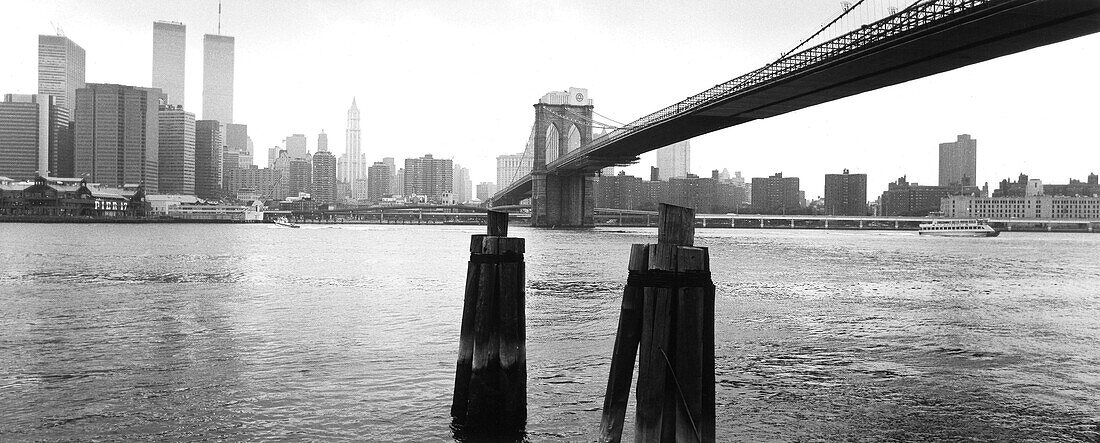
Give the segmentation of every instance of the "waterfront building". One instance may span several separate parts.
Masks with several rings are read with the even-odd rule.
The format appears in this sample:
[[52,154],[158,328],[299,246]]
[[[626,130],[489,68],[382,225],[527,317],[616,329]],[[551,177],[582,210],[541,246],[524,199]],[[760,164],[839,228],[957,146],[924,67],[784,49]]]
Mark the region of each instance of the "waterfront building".
[[442,202],[443,193],[451,193],[453,182],[453,165],[451,159],[436,159],[430,154],[420,158],[405,159],[404,178],[404,196],[414,195],[425,196],[429,202]]
[[515,154],[501,155],[496,157],[497,164],[496,173],[496,182],[499,190],[505,188],[513,182],[530,173],[532,168],[533,160],[528,156],[523,153]]
[[28,181],[36,176],[73,176],[72,166],[73,146],[69,111],[57,104],[57,97],[39,94],[5,94],[0,105],[0,175]]
[[656,166],[658,169],[658,180],[665,181],[675,177],[680,178],[687,177],[690,172],[690,141],[686,140],[656,150]]
[[195,156],[196,143],[195,145],[196,123],[194,114],[183,110],[183,106],[171,105],[161,105],[158,112],[159,130],[158,176],[159,183],[158,192],[162,194],[195,195],[195,173],[196,169]]
[[125,185],[142,185],[148,193],[158,193],[159,179],[159,100],[161,90],[153,88],[143,88],[113,84],[100,84],[91,83],[77,90],[76,96],[74,148],[74,175],[111,187],[121,187]]
[[904,175],[895,182],[889,184],[887,189],[880,198],[881,211],[883,216],[927,216],[930,212],[939,211],[941,199],[949,195],[949,188],[945,186],[922,186],[917,183],[909,183]]
[[251,165],[247,168],[236,168],[232,169],[228,172],[229,190],[238,196],[256,194],[261,198],[269,199],[274,198],[275,172],[273,168],[259,168],[255,165]]
[[1075,179],[1070,179],[1068,184],[1046,184],[1037,179],[1029,179],[1028,175],[1021,173],[1016,183],[1006,178],[1001,181],[998,188],[993,193],[993,197],[1019,197],[1037,195],[1084,196],[1100,196],[1100,185],[1096,173],[1091,173],[1085,182]]
[[939,148],[939,186],[950,186],[954,185],[969,186],[976,186],[976,148],[977,140],[966,134],[957,135],[957,142],[940,143]]
[[141,186],[130,186],[122,188],[103,186],[99,184],[90,184],[80,178],[61,178],[36,176],[33,181],[7,182],[0,183],[0,216],[33,217],[91,217],[100,218],[143,217],[149,212],[144,190]]
[[234,37],[228,36],[205,34],[204,39],[203,92],[202,119],[207,120],[215,120],[224,125],[233,122],[233,102],[235,43]]
[[867,174],[850,174],[848,169],[844,169],[842,174],[825,174],[824,215],[862,216],[867,214]]
[[699,213],[724,213],[733,212],[737,210],[743,197],[743,190],[730,183],[714,178],[701,178],[689,173],[688,177],[673,177],[666,181],[664,202],[676,205],[693,208]]
[[1100,197],[1040,195],[1032,195],[1021,197],[979,197],[958,195],[942,198],[940,209],[945,217],[954,218],[1005,219],[1011,218],[1022,219],[1079,219],[1100,220]]
[[186,26],[182,23],[166,21],[154,21],[153,28],[152,83],[152,87],[161,89],[166,98],[167,104],[183,106],[185,99]]
[[195,195],[206,200],[216,200],[220,198],[223,185],[223,153],[220,122],[216,120],[197,120],[196,124],[195,147]]
[[383,197],[387,197],[393,194],[393,176],[391,166],[381,162],[376,162],[368,168],[368,194],[367,198],[372,203],[380,201]]
[[497,191],[497,187],[495,183],[491,182],[481,182],[476,185],[476,197],[479,201],[484,202],[488,201]]
[[615,176],[599,176],[596,185],[595,206],[600,208],[623,209],[638,209],[641,195],[642,180],[638,177],[627,175],[622,170]]
[[85,50],[68,38],[64,36],[39,35],[38,52],[38,93],[52,95],[57,97],[56,105],[72,111],[76,104],[76,90],[85,87]]
[[779,214],[798,213],[801,209],[802,196],[798,177],[783,177],[783,173],[777,173],[771,177],[761,178],[753,177],[752,182],[752,192],[751,203],[753,211],[763,214]]
[[465,203],[473,199],[473,186],[469,174],[469,170],[455,163],[452,176],[453,181],[452,186],[452,193],[454,200],[458,203]]
[[336,168],[337,159],[332,153],[327,151],[327,145],[324,150],[320,150],[312,156],[312,166],[313,164],[311,196],[319,203],[324,204],[335,203],[337,200],[336,189]]
[[306,159],[308,152],[306,135],[302,134],[294,134],[285,138],[285,148],[289,156],[294,159]]

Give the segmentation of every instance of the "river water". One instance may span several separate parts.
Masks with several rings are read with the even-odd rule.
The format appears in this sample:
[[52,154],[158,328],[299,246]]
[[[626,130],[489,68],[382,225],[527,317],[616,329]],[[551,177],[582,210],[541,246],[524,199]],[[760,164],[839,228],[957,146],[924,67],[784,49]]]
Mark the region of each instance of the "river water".
[[[470,234],[482,233],[481,227],[407,226],[308,226],[295,230],[266,225],[75,225],[1,224],[0,235],[0,441],[137,440],[297,440],[450,441],[449,413]],[[716,290],[717,427],[720,441],[943,441],[1099,441],[1100,432],[1100,234],[1009,233],[990,239],[921,238],[913,232],[699,229],[696,244],[709,247]],[[555,231],[512,228],[512,235],[527,238],[528,441],[593,441],[599,422],[630,244],[656,242],[654,229]]]

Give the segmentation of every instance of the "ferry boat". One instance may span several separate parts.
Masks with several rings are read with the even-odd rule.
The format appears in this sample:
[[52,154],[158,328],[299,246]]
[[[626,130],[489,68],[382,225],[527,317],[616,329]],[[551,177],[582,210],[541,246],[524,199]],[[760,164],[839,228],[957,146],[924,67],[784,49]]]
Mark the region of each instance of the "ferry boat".
[[919,235],[943,236],[964,237],[995,237],[1000,233],[991,227],[986,220],[935,220],[931,223],[919,224]]
[[300,226],[291,222],[285,217],[280,217],[273,220],[273,223],[277,225],[292,228],[299,228]]

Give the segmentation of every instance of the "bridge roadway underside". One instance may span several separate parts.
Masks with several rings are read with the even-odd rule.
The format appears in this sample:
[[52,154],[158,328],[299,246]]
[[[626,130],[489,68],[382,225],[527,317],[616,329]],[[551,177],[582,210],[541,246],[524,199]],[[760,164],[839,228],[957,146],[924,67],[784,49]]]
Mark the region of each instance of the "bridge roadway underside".
[[[698,110],[628,135],[577,158],[566,157],[547,166],[550,173],[592,172],[650,151],[697,136],[751,121],[775,116],[838,99],[956,69],[973,64],[1090,34],[1100,31],[1100,0],[1046,0],[1042,1],[1008,1],[990,4],[956,18],[898,35],[778,78]],[[1040,82],[1058,80],[1053,77],[1044,79],[1020,78],[1021,88]]]

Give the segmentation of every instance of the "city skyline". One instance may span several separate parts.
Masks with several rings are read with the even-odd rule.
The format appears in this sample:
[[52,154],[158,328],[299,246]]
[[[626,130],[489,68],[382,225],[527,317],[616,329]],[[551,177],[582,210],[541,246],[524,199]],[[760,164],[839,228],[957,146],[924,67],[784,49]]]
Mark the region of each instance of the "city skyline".
[[[769,62],[840,12],[834,2],[788,3],[770,8],[757,4],[700,3],[686,9],[672,5],[646,5],[634,17],[616,16],[618,4],[563,3],[544,8],[522,3],[492,7],[475,4],[332,3],[319,12],[290,2],[265,10],[244,2],[225,2],[222,34],[236,37],[235,119],[250,126],[249,132],[261,147],[275,146],[287,133],[315,134],[341,129],[348,100],[358,96],[364,124],[362,144],[381,157],[414,158],[429,152],[467,165],[473,182],[494,181],[496,156],[522,151],[533,117],[530,106],[546,92],[574,87],[588,88],[599,113],[625,122]],[[875,195],[901,175],[921,184],[935,184],[937,173],[936,146],[965,133],[983,140],[976,184],[992,183],[1024,172],[1053,182],[1088,175],[1100,162],[1087,105],[1100,99],[1100,88],[1089,79],[1097,75],[1098,36],[1088,36],[692,139],[692,172],[726,168],[752,176],[766,176],[778,171],[801,178],[809,199],[823,194],[824,174],[846,168],[868,174],[868,195]],[[139,4],[46,2],[12,4],[11,10],[27,18],[0,31],[6,43],[0,56],[12,61],[0,76],[3,93],[34,93],[36,36],[53,33],[50,22],[61,22],[70,38],[87,51],[87,81],[149,87],[154,20],[180,21],[194,30],[187,37],[187,111],[199,113],[202,77],[199,38],[216,30],[217,2]],[[470,130],[471,122],[449,117],[433,121],[429,131],[417,110],[466,94],[481,104],[482,130]],[[538,34],[555,30],[577,47],[621,47],[622,51],[562,52],[537,41]],[[626,168],[627,173],[645,178],[654,154],[646,154],[640,164]],[[637,75],[638,59],[663,61]],[[1035,156],[1032,152],[1054,145],[1057,155]],[[340,56],[348,48],[361,48],[362,55]],[[337,143],[329,149],[338,156],[347,149]],[[653,35],[628,32],[646,26]],[[261,148],[254,163],[265,165]],[[1065,165],[1067,157],[1084,166]]]

